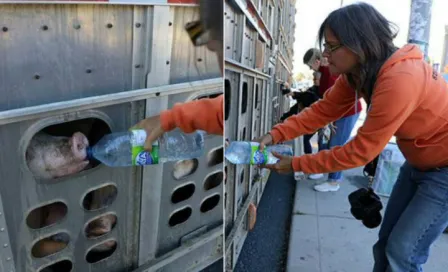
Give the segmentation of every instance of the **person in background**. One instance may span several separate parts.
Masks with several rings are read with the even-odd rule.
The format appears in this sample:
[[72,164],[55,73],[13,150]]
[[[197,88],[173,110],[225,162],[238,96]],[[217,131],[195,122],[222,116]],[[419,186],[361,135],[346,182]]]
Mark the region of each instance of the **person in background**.
[[319,41],[324,47],[324,56],[328,58],[332,74],[342,74],[331,89],[325,93],[323,98],[299,114],[289,118],[282,124],[276,125],[270,132],[259,139],[261,151],[266,145],[289,140],[308,133],[338,119],[353,107],[361,96],[369,106],[366,120],[353,139],[344,145],[325,150],[316,154],[297,157],[276,155],[280,160],[276,164],[262,166],[281,173],[299,172],[314,173],[333,172],[365,166],[381,153],[394,135],[405,160],[388,201],[376,243],[373,248],[374,262],[373,272],[400,271],[420,272],[428,259],[431,247],[448,225],[448,83],[423,59],[423,54],[418,45],[408,44],[398,49],[393,42],[397,33],[390,22],[371,5],[364,3],[359,3],[345,6],[330,13],[321,26],[319,32]]
[[[289,111],[284,114],[281,118],[282,122],[291,116],[297,114],[315,102],[319,100],[318,91],[319,82],[320,78],[320,72],[313,72],[313,86],[308,89],[307,91],[303,92],[295,92],[291,95],[294,100],[296,100],[296,104],[291,107]],[[304,154],[312,154],[311,138],[315,135],[315,131],[314,133],[303,135]]]
[[[328,144],[323,144],[322,141],[324,136],[319,137],[319,150],[330,149],[336,146],[340,146],[345,144],[349,138],[362,110],[362,106],[359,99],[353,108],[352,108],[342,115],[340,119],[336,120],[332,126],[334,130],[329,140]],[[327,59],[323,58],[320,50],[311,47],[305,54],[303,60],[312,70],[320,72],[319,97],[323,98],[324,94],[333,86],[338,77],[338,74],[331,74]],[[338,191],[340,187],[340,183],[342,180],[342,172],[340,171],[329,173],[327,181],[313,187],[316,191],[323,192]],[[323,177],[322,173],[309,175],[309,178],[315,180]]]
[[[163,135],[163,133],[179,127],[184,133],[190,133],[196,130],[203,130],[210,134],[223,135],[224,119],[224,112],[223,105],[224,101],[223,94],[215,98],[198,100],[177,104],[171,109],[161,112],[160,115],[147,118],[141,121],[133,127],[143,129],[147,132],[147,136],[144,149],[151,151],[153,142]],[[208,0],[199,0],[200,12],[200,21],[192,22],[186,27],[194,46],[206,45],[208,49],[216,53],[221,73],[223,72],[223,0],[210,1]]]

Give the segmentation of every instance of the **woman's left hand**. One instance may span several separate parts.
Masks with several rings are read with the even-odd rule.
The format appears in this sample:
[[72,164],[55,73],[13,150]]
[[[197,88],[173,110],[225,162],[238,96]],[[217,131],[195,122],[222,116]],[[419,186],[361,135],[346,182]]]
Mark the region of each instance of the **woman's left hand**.
[[274,152],[272,153],[276,158],[280,159],[276,164],[262,165],[260,165],[261,168],[265,168],[273,170],[281,174],[286,174],[290,173],[294,171],[292,167],[292,161],[293,157],[291,156],[284,156]]

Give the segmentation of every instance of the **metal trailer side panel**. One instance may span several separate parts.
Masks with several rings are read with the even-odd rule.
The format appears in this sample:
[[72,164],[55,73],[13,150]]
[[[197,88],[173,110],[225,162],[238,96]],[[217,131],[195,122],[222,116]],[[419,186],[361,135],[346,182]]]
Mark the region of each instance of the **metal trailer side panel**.
[[[18,230],[10,233],[11,243],[18,271],[27,271],[39,268],[61,259],[67,259],[73,261],[75,269],[83,271],[98,271],[102,270],[115,271],[124,267],[131,267],[136,257],[135,238],[138,230],[134,216],[139,215],[138,211],[134,213],[139,198],[140,192],[134,189],[138,182],[138,168],[109,168],[101,165],[74,175],[47,182],[36,181],[29,171],[25,161],[25,151],[32,136],[38,131],[47,126],[87,118],[97,118],[104,121],[114,131],[124,131],[135,122],[130,103],[112,106],[96,110],[68,113],[63,115],[0,126],[0,141],[6,146],[3,150],[3,154],[8,154],[7,158],[1,155],[1,172],[4,173],[0,187],[3,202],[10,207],[14,206],[14,210],[5,210],[5,216],[9,230]],[[54,201],[62,201],[68,208],[68,214],[57,224],[37,230],[30,229],[26,223],[26,217],[31,210]],[[81,205],[83,199],[89,191],[109,184],[115,185],[119,193],[114,201],[108,208],[95,211],[85,212]],[[32,245],[43,238],[62,231],[67,233],[70,237],[70,242],[66,248],[59,252],[42,259],[32,258],[30,252]],[[88,221],[92,219],[110,212],[116,215],[118,220],[114,229],[106,235],[93,239],[87,239],[83,231]],[[118,246],[116,250],[107,260],[89,266],[85,260],[86,253],[91,247],[110,238],[116,239]]]
[[[9,29],[0,36],[0,58],[4,60],[0,70],[1,91],[4,97],[0,105],[0,111],[98,95],[110,94],[131,89],[132,70],[133,6],[93,5],[19,5],[5,4],[0,6],[1,17],[0,23]],[[29,99],[29,92],[32,88],[33,99]]]

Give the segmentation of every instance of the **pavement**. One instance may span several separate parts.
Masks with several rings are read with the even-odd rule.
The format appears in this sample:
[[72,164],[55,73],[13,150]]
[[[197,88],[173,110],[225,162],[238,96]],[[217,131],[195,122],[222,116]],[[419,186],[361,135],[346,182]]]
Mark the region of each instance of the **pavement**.
[[[362,174],[362,168],[345,171],[345,179],[338,192],[320,193],[313,190],[314,181],[308,180],[297,182],[290,234],[290,239],[287,266],[286,272],[355,272],[372,271],[373,264],[372,247],[376,241],[379,228],[371,230],[365,227],[351,216],[347,196],[354,190],[367,185],[367,181]],[[423,266],[424,272],[447,272],[448,262],[447,254],[448,250],[448,234],[443,234],[433,245],[427,264]],[[382,197],[382,202],[386,206],[388,198]]]
[[289,229],[291,225],[291,216],[293,207],[296,182],[291,175],[281,175],[272,172],[270,175],[260,202],[257,208],[257,220],[254,229],[248,234],[234,270],[236,272],[270,272],[285,271],[288,250],[289,238]]
[[[373,265],[372,247],[377,239],[379,227],[372,230],[363,226],[361,222],[352,217],[347,197],[352,192],[359,188],[367,186],[367,180],[362,173],[362,168],[343,171],[344,179],[338,192],[321,193],[314,191],[313,186],[323,181],[302,180],[296,183],[294,205],[292,214],[286,271],[291,272],[357,272],[372,271]],[[428,261],[423,267],[424,272],[446,272],[448,265],[448,234],[443,234],[432,246]],[[351,135],[355,136],[357,131],[365,119],[365,112],[363,111]],[[388,197],[382,197],[383,206],[387,205]]]

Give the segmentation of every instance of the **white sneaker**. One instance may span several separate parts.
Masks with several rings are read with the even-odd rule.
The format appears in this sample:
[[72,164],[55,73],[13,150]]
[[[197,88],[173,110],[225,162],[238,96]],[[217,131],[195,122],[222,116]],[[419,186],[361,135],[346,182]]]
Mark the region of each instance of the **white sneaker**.
[[302,172],[294,172],[294,178],[296,181],[300,181],[305,179],[306,177],[304,173]]
[[312,180],[317,180],[322,178],[325,176],[322,174],[312,174],[307,177]]
[[324,182],[324,183],[317,185],[314,186],[314,188],[316,191],[323,192],[335,192],[339,190],[341,185],[337,184],[334,185],[329,182]]

